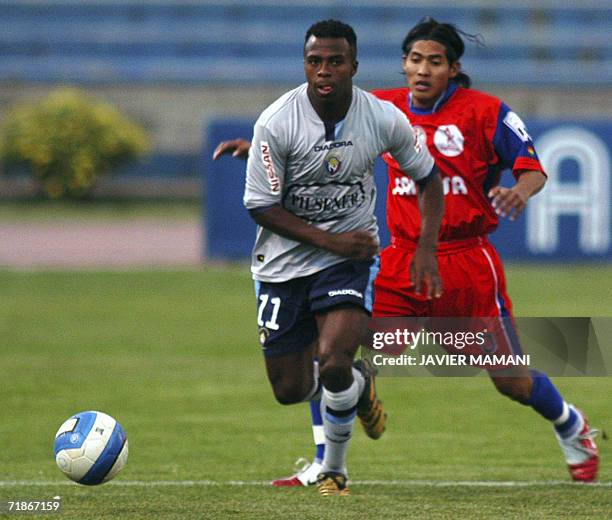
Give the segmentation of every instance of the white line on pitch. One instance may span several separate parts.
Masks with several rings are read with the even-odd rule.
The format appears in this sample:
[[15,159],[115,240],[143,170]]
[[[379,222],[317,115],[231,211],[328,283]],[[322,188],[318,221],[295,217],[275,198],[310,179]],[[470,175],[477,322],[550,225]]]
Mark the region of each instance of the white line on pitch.
[[[468,480],[458,481],[412,480],[359,480],[350,482],[354,485],[377,486],[434,487],[534,487],[557,486],[612,487],[612,482],[597,482],[589,484],[576,483],[569,481],[550,480],[546,481],[472,481]],[[116,480],[107,484],[107,486],[161,487],[226,486],[269,486],[271,481],[238,481],[234,480],[224,481],[201,480],[163,481],[145,481],[141,480],[131,481]],[[12,481],[0,481],[0,487],[37,486],[73,486],[78,485],[67,480],[56,481],[14,480]]]

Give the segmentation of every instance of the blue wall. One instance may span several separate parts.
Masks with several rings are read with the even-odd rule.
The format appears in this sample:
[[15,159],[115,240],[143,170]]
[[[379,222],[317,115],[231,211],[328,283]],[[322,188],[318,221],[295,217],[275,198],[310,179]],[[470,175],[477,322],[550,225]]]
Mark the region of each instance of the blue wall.
[[[611,176],[612,144],[612,122],[549,121],[533,120],[526,122],[539,154],[550,178],[544,190],[529,202],[527,210],[515,223],[502,219],[499,228],[491,237],[503,258],[522,260],[585,260],[612,261],[611,220],[610,204],[612,200]],[[254,239],[255,227],[242,205],[245,162],[226,156],[215,162],[210,159],[213,150],[219,141],[241,136],[251,139],[253,122],[245,120],[216,120],[208,127],[208,144],[204,152],[205,235],[206,257],[214,259],[242,259],[248,257]],[[386,185],[387,179],[383,162],[379,160],[375,166],[379,197],[377,207],[382,243],[386,244],[389,238],[385,217]],[[512,176],[506,172],[503,183],[509,186],[512,182]]]

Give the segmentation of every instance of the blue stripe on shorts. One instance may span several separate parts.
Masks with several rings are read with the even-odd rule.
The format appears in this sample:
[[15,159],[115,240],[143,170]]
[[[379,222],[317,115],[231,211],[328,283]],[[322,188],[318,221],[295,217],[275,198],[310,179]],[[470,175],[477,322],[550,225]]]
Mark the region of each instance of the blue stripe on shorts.
[[364,306],[367,311],[371,314],[373,308],[374,282],[378,273],[380,269],[380,258],[381,257],[377,256],[372,264],[370,268],[370,272],[365,294],[365,302]]

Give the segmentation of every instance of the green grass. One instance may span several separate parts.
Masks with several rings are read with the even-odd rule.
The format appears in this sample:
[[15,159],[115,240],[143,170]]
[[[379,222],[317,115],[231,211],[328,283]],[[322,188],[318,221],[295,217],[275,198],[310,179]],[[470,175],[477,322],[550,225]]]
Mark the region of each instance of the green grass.
[[558,264],[547,265],[537,264],[526,264],[512,265],[507,272],[507,283],[514,306],[514,313],[518,316],[612,316],[612,264],[572,264],[568,265]]
[[[125,485],[139,481],[264,481],[289,472],[294,458],[312,454],[307,406],[282,407],[274,402],[265,377],[254,324],[255,305],[246,268],[219,268],[178,272],[0,272],[0,483],[0,500],[62,496],[62,518],[192,518],[281,519],[330,518],[605,518],[612,509],[612,488],[558,484],[521,487],[470,487],[458,485],[353,485],[351,498],[321,500],[313,489],[281,490],[262,485]],[[388,431],[381,440],[374,443],[357,431],[350,452],[352,480],[498,481],[567,481],[567,472],[549,425],[529,410],[497,395],[486,378],[383,378],[379,387],[390,415]],[[61,423],[74,412],[98,408],[116,417],[125,427],[131,444],[128,465],[113,483],[91,488],[68,484],[55,465],[52,453],[53,436]],[[612,268],[519,266],[509,269],[509,284],[518,315],[610,315],[612,295],[608,289]],[[594,424],[611,430],[611,378],[566,378],[555,381],[564,395],[587,410]],[[603,461],[599,480],[612,483],[609,443],[599,442]],[[26,481],[16,486],[6,481]]]

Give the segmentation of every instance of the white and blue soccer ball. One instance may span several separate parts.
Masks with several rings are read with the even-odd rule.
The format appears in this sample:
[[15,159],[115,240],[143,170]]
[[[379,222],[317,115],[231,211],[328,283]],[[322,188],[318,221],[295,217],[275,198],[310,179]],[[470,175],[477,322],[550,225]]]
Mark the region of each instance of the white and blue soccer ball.
[[63,423],[55,436],[54,451],[57,465],[64,474],[77,483],[87,485],[97,485],[108,481],[115,477],[124,466],[128,457],[128,442],[126,434],[122,426],[112,417],[104,413],[96,411],[86,411],[74,415]]

